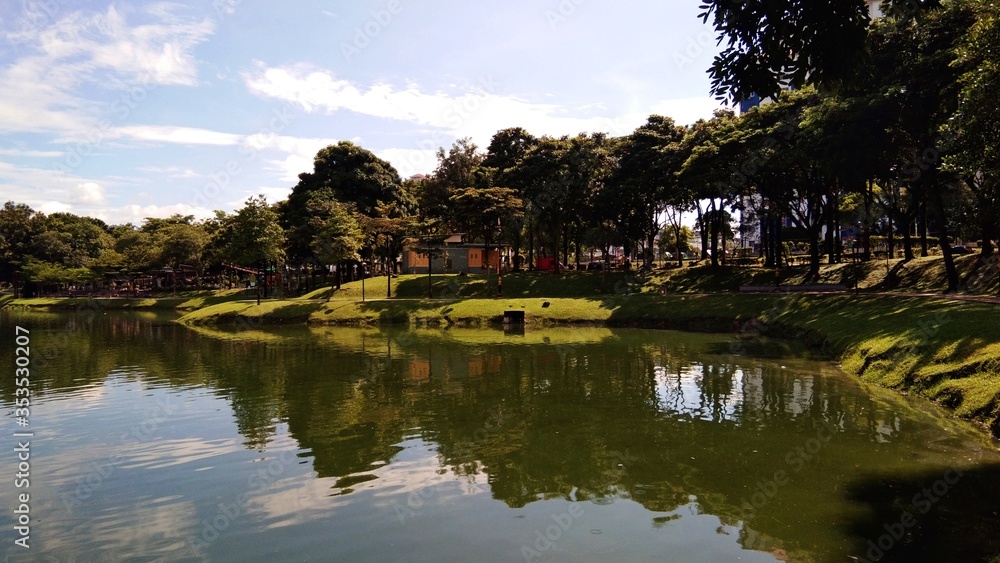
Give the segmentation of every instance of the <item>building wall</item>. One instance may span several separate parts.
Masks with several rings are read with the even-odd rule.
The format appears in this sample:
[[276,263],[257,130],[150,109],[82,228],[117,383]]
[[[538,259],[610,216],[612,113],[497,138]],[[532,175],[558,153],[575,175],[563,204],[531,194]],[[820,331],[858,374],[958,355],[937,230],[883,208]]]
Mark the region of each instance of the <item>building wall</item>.
[[[457,273],[462,272],[481,273],[486,271],[482,261],[483,247],[456,246],[447,248],[446,253],[435,256],[430,260],[433,273]],[[410,274],[426,274],[428,261],[426,256],[412,250],[404,250],[403,273]],[[489,267],[494,271],[497,267],[499,255],[495,250],[490,250],[488,254]]]

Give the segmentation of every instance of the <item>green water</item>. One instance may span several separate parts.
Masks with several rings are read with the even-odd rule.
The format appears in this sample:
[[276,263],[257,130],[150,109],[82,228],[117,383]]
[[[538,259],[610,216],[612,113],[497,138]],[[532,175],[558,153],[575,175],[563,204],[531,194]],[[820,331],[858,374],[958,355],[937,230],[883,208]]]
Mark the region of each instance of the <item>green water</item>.
[[[288,327],[255,330],[193,331],[156,316],[81,312],[58,314],[3,313],[2,395],[5,417],[1,528],[6,556],[15,561],[209,560],[222,561],[859,561],[878,555],[880,561],[976,561],[1000,551],[996,530],[1000,528],[1000,455],[985,436],[932,405],[859,383],[828,361],[811,360],[787,342],[735,341],[731,335],[584,328],[531,330],[515,335],[496,330],[394,330]],[[15,461],[13,431],[31,431],[30,550],[15,546]],[[14,324],[30,329],[32,363],[30,427],[15,427]]]

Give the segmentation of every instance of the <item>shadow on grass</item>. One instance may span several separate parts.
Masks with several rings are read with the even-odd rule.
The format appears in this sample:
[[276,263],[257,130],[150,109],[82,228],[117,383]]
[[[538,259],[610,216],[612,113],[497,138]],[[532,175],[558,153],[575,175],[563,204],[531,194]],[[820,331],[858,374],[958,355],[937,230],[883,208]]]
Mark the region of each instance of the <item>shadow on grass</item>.
[[307,321],[313,313],[323,308],[324,302],[285,302],[268,313],[268,318],[274,323],[301,323]]
[[412,301],[402,301],[383,300],[379,301],[353,302],[363,312],[377,314],[379,324],[401,324],[409,322],[411,313],[434,310],[446,306],[448,302],[432,302],[420,303]]
[[874,475],[852,483],[845,492],[845,496],[866,510],[856,512],[857,516],[833,523],[854,539],[849,555],[856,561],[909,561],[961,562],[992,561],[1000,552],[1000,495],[1000,465],[991,465],[960,471],[950,467],[908,475]]

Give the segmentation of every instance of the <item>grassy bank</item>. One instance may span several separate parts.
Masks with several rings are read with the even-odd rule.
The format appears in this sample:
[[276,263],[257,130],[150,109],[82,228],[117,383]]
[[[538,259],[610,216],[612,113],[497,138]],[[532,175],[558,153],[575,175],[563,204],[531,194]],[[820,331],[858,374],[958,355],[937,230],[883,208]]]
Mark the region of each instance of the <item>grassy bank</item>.
[[71,298],[57,297],[24,298],[0,300],[0,307],[14,307],[58,311],[101,310],[167,310],[190,311],[222,303],[239,301],[254,298],[243,290],[225,290],[217,291],[206,290],[202,291],[179,292],[176,296],[168,295],[153,297],[140,297],[134,298],[126,297],[104,298],[76,297]]
[[505,310],[524,310],[529,329],[545,326],[583,324],[739,332],[741,339],[762,335],[801,339],[827,356],[841,360],[845,370],[871,382],[899,390],[916,392],[953,408],[959,415],[982,423],[1000,437],[1000,325],[996,321],[998,308],[995,304],[881,295],[747,295],[735,294],[667,295],[625,293],[611,296],[536,298],[403,299],[358,301],[340,300],[288,300],[261,303],[229,302],[193,311],[180,320],[190,325],[236,322],[248,327],[277,323],[304,323],[338,325],[408,324],[412,326],[483,326],[499,323]]

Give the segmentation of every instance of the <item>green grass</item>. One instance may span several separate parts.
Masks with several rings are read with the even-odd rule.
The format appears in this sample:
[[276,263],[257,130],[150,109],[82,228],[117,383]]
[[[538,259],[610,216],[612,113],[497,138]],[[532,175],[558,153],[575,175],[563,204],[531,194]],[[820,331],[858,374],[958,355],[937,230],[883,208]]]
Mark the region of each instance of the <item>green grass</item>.
[[75,297],[71,298],[53,297],[11,299],[5,302],[0,299],[0,307],[7,306],[45,309],[52,310],[71,310],[92,309],[115,310],[154,309],[189,311],[217,304],[252,298],[242,290],[204,290],[180,293],[176,296],[129,298],[124,297],[102,298]]

